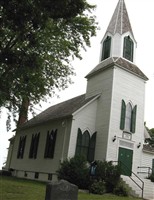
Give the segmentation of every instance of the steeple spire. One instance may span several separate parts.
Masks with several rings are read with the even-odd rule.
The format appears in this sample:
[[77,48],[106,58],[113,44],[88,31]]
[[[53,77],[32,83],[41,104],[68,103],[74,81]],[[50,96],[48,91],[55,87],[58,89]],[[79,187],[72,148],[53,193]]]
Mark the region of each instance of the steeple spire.
[[104,36],[101,42],[101,49],[100,58],[100,62],[110,57],[122,57],[132,62],[135,62],[136,47],[137,45],[132,29],[129,18],[124,0],[119,0],[108,27]]
[[106,32],[108,32],[112,34],[113,35],[117,33],[119,33],[121,35],[127,32],[130,32],[132,35],[134,37],[130,22],[126,7],[124,0],[119,0],[119,1],[117,5],[115,10],[108,27]]

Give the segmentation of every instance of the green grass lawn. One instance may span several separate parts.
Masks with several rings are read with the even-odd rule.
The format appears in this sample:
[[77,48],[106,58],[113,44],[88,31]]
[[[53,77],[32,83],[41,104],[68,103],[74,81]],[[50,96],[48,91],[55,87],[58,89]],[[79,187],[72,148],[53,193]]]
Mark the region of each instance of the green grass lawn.
[[[0,200],[45,200],[45,196],[46,184],[41,182],[26,180],[9,177],[0,176]],[[83,193],[79,193],[78,198],[78,200],[113,200],[111,199],[118,200],[138,200],[137,198],[123,197],[116,196],[108,194],[102,195],[95,195]]]

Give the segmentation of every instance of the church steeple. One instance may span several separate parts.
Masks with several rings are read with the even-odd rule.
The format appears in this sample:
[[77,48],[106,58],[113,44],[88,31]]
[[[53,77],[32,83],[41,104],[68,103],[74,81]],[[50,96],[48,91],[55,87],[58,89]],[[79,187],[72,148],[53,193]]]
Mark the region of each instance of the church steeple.
[[117,5],[115,10],[108,27],[106,32],[108,32],[112,34],[113,35],[115,35],[117,33],[121,34],[121,35],[125,33],[130,32],[133,37],[133,33],[129,18],[128,14],[124,0],[119,0],[118,4]]
[[102,61],[110,57],[122,57],[132,62],[134,62],[135,58],[135,52],[137,44],[135,39],[134,36],[131,25],[126,7],[124,0],[119,0],[119,1],[114,12],[105,34],[102,40],[101,45],[101,52],[100,61]]

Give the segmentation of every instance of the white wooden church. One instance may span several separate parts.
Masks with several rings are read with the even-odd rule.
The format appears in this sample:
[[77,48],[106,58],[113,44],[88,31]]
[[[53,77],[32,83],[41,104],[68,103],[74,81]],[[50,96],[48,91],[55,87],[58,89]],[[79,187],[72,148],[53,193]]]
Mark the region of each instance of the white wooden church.
[[[84,155],[89,162],[96,160],[119,161],[125,164],[127,169],[122,177],[128,184],[130,184],[139,196],[143,196],[148,199],[154,199],[154,184],[150,180],[146,179],[148,171],[154,169],[154,151],[144,144],[145,137],[149,137],[145,129],[144,122],[145,83],[148,79],[144,73],[135,64],[135,58],[137,42],[136,42],[130,22],[124,0],[119,0],[110,22],[101,43],[100,61],[96,67],[86,75],[87,83],[86,93],[51,107],[27,122],[17,131],[15,136],[10,141],[10,145],[6,164],[5,168],[12,171],[14,176],[47,181],[56,179],[56,171],[64,159],[72,157],[76,155]],[[129,176],[137,182],[139,187],[129,178]],[[143,193],[142,191],[143,181],[144,185]]]

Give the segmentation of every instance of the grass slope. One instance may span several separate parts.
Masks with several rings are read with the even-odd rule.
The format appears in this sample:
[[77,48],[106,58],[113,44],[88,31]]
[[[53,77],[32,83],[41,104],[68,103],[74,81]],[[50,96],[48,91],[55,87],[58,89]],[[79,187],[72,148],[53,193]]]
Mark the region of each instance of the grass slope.
[[[13,178],[15,177],[10,177],[0,176],[0,200],[45,200],[45,197],[46,183],[21,179]],[[102,195],[96,195],[83,193],[79,193],[78,198],[78,200],[121,200],[138,200],[137,198],[123,197],[116,196],[108,194]]]
[[20,179],[15,178],[11,177],[6,177],[2,176],[1,179],[1,184],[0,189],[1,187],[0,194],[0,200],[44,200],[45,198],[45,184],[43,183]]

